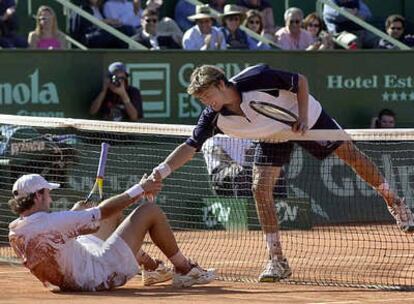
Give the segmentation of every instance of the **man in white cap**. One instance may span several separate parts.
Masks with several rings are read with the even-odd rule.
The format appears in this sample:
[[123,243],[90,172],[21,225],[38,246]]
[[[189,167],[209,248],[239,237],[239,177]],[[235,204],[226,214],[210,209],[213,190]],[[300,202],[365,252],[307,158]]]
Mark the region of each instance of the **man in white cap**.
[[141,181],[122,193],[105,200],[96,207],[83,210],[48,212],[52,201],[49,191],[59,188],[59,184],[49,182],[37,173],[21,176],[14,184],[12,192],[13,196],[9,201],[10,208],[20,216],[9,225],[9,241],[17,255],[23,259],[23,264],[46,286],[50,284],[68,291],[86,291],[109,290],[122,285],[138,273],[139,268],[136,256],[141,249],[145,235],[149,233],[156,246],[164,253],[175,267],[172,284],[175,287],[187,287],[197,284],[207,284],[215,278],[214,270],[204,270],[184,256],[179,249],[165,215],[157,205],[152,203],[144,203],[135,208],[110,237],[101,245],[92,242],[85,236],[99,230],[100,222],[121,211],[136,202],[145,195],[156,195],[162,187],[159,175],[148,179],[145,175]]
[[223,34],[217,27],[213,26],[213,20],[215,17],[212,13],[210,7],[207,5],[196,5],[196,13],[193,15],[188,17],[188,19],[196,23],[194,26],[187,30],[184,34],[182,43],[183,49],[188,50],[222,50],[226,49],[226,42]]

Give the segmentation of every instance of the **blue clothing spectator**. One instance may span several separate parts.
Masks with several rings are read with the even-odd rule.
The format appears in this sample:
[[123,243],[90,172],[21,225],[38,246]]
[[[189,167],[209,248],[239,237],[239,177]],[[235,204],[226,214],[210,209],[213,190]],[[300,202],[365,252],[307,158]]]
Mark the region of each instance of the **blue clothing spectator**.
[[179,0],[176,5],[175,8],[175,14],[174,18],[177,23],[182,30],[185,31],[191,28],[194,24],[195,23],[189,20],[188,21],[188,17],[195,14],[195,5],[191,4],[185,0]]
[[0,0],[0,47],[7,48],[16,48],[14,47],[23,48],[27,48],[27,43],[26,39],[17,35],[16,33],[18,26],[18,22],[16,14],[16,5],[15,0]]

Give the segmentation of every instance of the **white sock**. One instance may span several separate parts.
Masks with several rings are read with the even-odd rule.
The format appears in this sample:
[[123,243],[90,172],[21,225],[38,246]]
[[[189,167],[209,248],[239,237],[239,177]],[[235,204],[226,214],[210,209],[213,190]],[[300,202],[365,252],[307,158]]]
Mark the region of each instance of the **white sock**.
[[268,251],[271,259],[279,259],[283,258],[282,247],[280,241],[279,231],[275,233],[271,233],[265,234],[265,238]]

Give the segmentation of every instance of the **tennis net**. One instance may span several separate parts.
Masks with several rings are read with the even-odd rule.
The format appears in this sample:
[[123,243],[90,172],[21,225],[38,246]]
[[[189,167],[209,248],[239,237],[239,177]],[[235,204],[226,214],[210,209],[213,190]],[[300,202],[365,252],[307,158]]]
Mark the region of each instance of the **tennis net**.
[[[414,284],[414,255],[412,236],[405,234],[398,229],[382,198],[337,157],[333,155],[319,161],[296,144],[289,165],[283,168],[283,173],[274,190],[281,232],[281,242],[294,274],[284,282],[327,285],[373,287],[394,289],[411,288]],[[8,245],[8,225],[16,216],[10,212],[7,204],[13,183],[18,176],[27,173],[40,173],[49,180],[61,183],[61,189],[54,190],[54,210],[69,209],[74,202],[85,198],[94,183],[101,142],[110,143],[104,188],[105,197],[122,192],[140,179],[144,173],[148,173],[191,134],[193,126],[134,123],[123,123],[68,119],[27,117],[0,115],[1,142],[0,149],[0,259],[4,261],[19,262]],[[217,268],[221,280],[256,281],[267,260],[267,251],[251,192],[251,152],[249,142],[225,137],[217,137],[219,141],[224,141],[223,149],[217,151],[214,144],[206,144],[193,160],[167,178],[163,190],[156,199],[168,217],[182,251],[204,266]],[[405,197],[407,205],[413,207],[414,149],[414,130],[402,129],[383,130],[310,131],[304,137],[286,132],[279,133],[277,140],[316,140],[320,141],[351,140],[378,168],[401,197]],[[155,257],[163,257],[148,239],[143,247]],[[223,170],[216,175],[218,162]],[[230,158],[223,157],[225,151]]]

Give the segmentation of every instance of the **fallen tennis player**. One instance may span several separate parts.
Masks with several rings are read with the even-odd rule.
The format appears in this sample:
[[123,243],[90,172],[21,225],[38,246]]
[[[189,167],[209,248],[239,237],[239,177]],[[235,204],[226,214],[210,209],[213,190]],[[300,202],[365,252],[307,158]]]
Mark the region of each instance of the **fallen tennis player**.
[[50,191],[59,187],[59,184],[50,183],[37,173],[21,176],[14,184],[12,192],[13,196],[9,201],[10,208],[20,216],[9,225],[9,241],[17,255],[23,259],[23,264],[45,285],[54,285],[65,291],[90,291],[109,290],[123,285],[140,271],[136,256],[143,243],[144,237],[148,233],[156,246],[162,251],[175,267],[172,283],[173,287],[188,287],[193,285],[210,283],[215,277],[215,270],[206,270],[193,263],[180,252],[165,215],[157,205],[152,203],[144,203],[135,208],[102,245],[92,242],[87,236],[99,229],[100,222],[119,212],[137,201],[145,195],[158,193],[162,186],[160,177],[155,175],[150,178],[144,176],[141,181],[122,193],[105,200],[96,207],[83,210],[77,210],[50,212],[51,199]]

